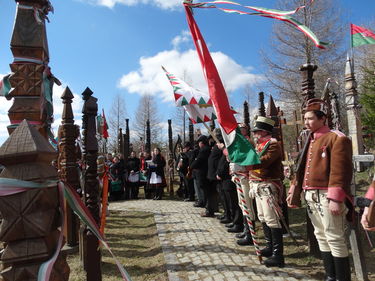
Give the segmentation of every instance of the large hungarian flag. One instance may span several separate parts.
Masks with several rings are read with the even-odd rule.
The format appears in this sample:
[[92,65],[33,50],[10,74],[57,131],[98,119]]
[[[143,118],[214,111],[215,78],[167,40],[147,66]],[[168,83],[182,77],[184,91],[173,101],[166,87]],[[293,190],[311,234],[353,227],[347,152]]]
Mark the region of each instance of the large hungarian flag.
[[352,47],[355,47],[363,45],[371,44],[375,44],[375,33],[369,30],[359,26],[352,24],[351,25],[351,43]]
[[192,36],[203,70],[206,80],[208,84],[209,94],[217,115],[217,119],[222,131],[223,138],[225,142],[231,162],[245,166],[250,165],[259,164],[260,160],[251,143],[241,134],[236,120],[230,107],[227,95],[215,65],[203,37],[200,32],[199,28],[194,19],[190,8],[185,4],[185,9],[188,23]]

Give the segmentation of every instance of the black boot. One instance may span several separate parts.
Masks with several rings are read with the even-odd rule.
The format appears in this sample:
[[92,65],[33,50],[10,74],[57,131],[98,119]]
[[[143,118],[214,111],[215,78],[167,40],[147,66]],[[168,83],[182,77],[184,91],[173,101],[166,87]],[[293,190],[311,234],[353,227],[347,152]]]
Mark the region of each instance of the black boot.
[[284,267],[285,265],[283,253],[283,242],[282,229],[280,228],[271,228],[273,253],[271,257],[267,259],[264,263],[267,267]]
[[350,281],[351,279],[351,273],[350,268],[349,257],[340,258],[338,257],[333,257],[335,268],[336,276],[336,280],[339,281]]
[[231,233],[239,233],[243,231],[243,225],[233,225],[233,227],[228,228],[227,231]]
[[266,257],[271,257],[272,255],[273,250],[272,245],[272,239],[271,228],[268,227],[266,223],[262,223],[264,235],[266,243],[266,247],[262,249],[261,250],[261,256]]
[[321,252],[321,256],[323,261],[323,263],[325,270],[325,281],[335,281],[336,279],[335,268],[334,259],[331,253],[332,252]]
[[238,233],[234,236],[237,238],[241,239],[245,237],[248,233],[249,232],[249,228],[245,220],[244,221],[244,231],[240,233]]
[[[250,228],[247,222],[244,225],[244,231],[245,235],[242,237],[238,237],[242,239],[237,240],[237,244],[241,246],[252,245],[253,245],[253,242],[252,237],[250,232]],[[252,222],[254,227],[255,229],[255,221]]]

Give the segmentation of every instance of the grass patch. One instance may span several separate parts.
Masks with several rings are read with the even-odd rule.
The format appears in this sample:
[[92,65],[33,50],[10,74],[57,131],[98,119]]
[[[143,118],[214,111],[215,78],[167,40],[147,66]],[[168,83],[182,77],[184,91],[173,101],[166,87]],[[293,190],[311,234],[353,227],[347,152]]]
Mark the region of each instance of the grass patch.
[[[111,211],[110,215],[107,222],[106,233],[105,233],[107,241],[115,255],[124,266],[134,281],[149,280],[161,281],[168,280],[164,257],[159,240],[153,214],[145,212],[127,211]],[[102,249],[102,276],[104,281],[114,281],[121,280],[121,276],[114,261],[107,250]],[[74,281],[81,281],[86,279],[84,270],[81,265],[78,254],[68,256],[68,261],[71,271],[69,280]]]

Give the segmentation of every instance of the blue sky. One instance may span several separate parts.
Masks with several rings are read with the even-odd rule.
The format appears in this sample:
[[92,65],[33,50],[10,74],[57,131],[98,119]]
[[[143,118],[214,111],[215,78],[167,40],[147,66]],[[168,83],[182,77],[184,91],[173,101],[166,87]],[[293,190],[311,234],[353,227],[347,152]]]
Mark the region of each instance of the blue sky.
[[[159,65],[164,65],[169,71],[181,77],[186,73],[188,82],[203,90],[205,86],[201,69],[189,34],[184,12],[180,0],[53,0],[55,13],[48,15],[51,21],[47,26],[50,54],[50,65],[54,74],[76,94],[75,112],[78,120],[81,105],[79,94],[88,86],[94,91],[94,95],[99,99],[99,108],[104,108],[108,116],[114,94],[120,94],[124,97],[129,118],[133,119],[140,95],[151,94],[157,97],[159,108],[163,122],[173,117],[174,106],[171,88]],[[225,85],[231,94],[231,103],[238,107],[243,101],[240,92],[245,85],[251,85],[256,91],[260,90],[264,72],[259,54],[260,48],[267,48],[273,20],[263,18],[225,14],[216,10],[197,10],[194,15],[209,46]],[[16,6],[14,0],[0,0],[0,76],[8,73],[12,57],[9,47]],[[359,1],[343,0],[341,6],[348,21],[358,24],[374,22],[375,8],[375,1],[371,0]],[[0,105],[0,140],[4,140],[6,133],[5,126],[10,123],[6,113],[12,103],[3,101]],[[59,98],[63,88],[55,88],[55,126],[58,125],[62,107]],[[274,0],[239,0],[240,3],[273,8]]]

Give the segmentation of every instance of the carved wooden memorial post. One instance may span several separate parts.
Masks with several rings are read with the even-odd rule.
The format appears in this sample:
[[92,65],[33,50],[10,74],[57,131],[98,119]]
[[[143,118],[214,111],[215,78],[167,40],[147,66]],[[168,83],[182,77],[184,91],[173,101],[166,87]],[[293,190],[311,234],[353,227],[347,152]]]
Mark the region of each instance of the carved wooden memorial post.
[[[58,228],[61,224],[62,218],[59,211],[59,195],[57,187],[57,171],[51,164],[52,159],[56,159],[57,153],[45,138],[30,124],[25,119],[15,130],[0,149],[0,163],[5,167],[0,176],[2,178],[26,181],[39,182],[42,186],[16,194],[0,197],[0,213],[3,218],[0,228],[0,241],[5,242],[6,246],[1,258],[3,265],[0,280],[11,281],[37,280],[41,264],[49,260],[56,251],[60,251],[58,243],[61,232]],[[50,280],[57,281],[67,281],[69,277],[69,268],[64,254],[60,253],[58,258],[54,265]],[[45,181],[55,181],[56,185],[48,187]]]
[[[15,60],[10,66],[12,73],[9,79],[12,89],[6,98],[13,99],[13,104],[7,113],[11,123],[7,131],[12,134],[0,149],[0,163],[5,166],[0,177],[10,179],[40,183],[40,187],[16,194],[0,197],[0,211],[2,219],[0,230],[0,240],[6,244],[1,260],[3,264],[0,279],[6,281],[37,280],[41,264],[49,260],[56,251],[61,251],[58,243],[61,232],[59,228],[62,219],[58,209],[60,205],[57,184],[57,172],[50,162],[58,156],[56,152],[46,139],[50,132],[53,111],[52,102],[52,89],[53,83],[59,81],[52,76],[49,66],[49,54],[46,34],[45,19],[52,6],[48,0],[15,0],[18,4],[11,43],[11,50]],[[69,268],[66,262],[64,255],[60,253],[53,267],[50,280],[64,281],[69,279]],[[45,184],[47,180],[56,182],[56,186],[50,186]]]
[[[69,88],[67,87],[64,91],[61,97],[64,105],[62,116],[62,124],[59,128],[58,133],[59,145],[58,143],[59,151],[58,163],[59,167],[59,178],[77,190],[80,188],[76,148],[76,140],[79,135],[79,127],[74,124],[74,117],[71,104],[74,97]],[[78,239],[79,221],[77,217],[67,204],[67,212],[66,216],[67,226],[67,246],[73,247],[78,245]]]
[[264,94],[263,92],[259,92],[258,97],[259,106],[258,109],[258,115],[261,116],[265,117],[266,115],[265,111],[264,98]]
[[126,160],[129,156],[131,151],[130,150],[130,134],[129,123],[129,119],[126,119],[126,130],[124,136],[124,159]]
[[192,146],[194,145],[194,126],[191,120],[189,118],[189,141]]
[[249,105],[247,101],[245,101],[243,105],[243,121],[246,125],[247,129],[250,135],[250,120]]
[[169,183],[169,192],[172,197],[174,193],[173,183],[174,175],[174,168],[173,149],[173,144],[172,125],[172,120],[170,119],[168,119],[168,149],[169,147],[168,156],[168,163]]
[[150,153],[151,155],[151,135],[150,122],[148,119],[146,122],[146,143],[145,148],[146,152]]
[[[88,87],[82,94],[84,102],[82,113],[83,113],[82,122],[82,144],[83,142],[82,150],[83,162],[85,167],[84,174],[84,195],[85,203],[98,225],[100,220],[99,215],[99,184],[97,178],[97,163],[98,143],[96,137],[96,126],[95,124],[98,107],[96,98],[92,97],[93,92]],[[101,253],[99,247],[99,241],[90,230],[86,229],[84,233],[85,237],[84,250],[85,268],[88,281],[102,281],[101,270]]]

